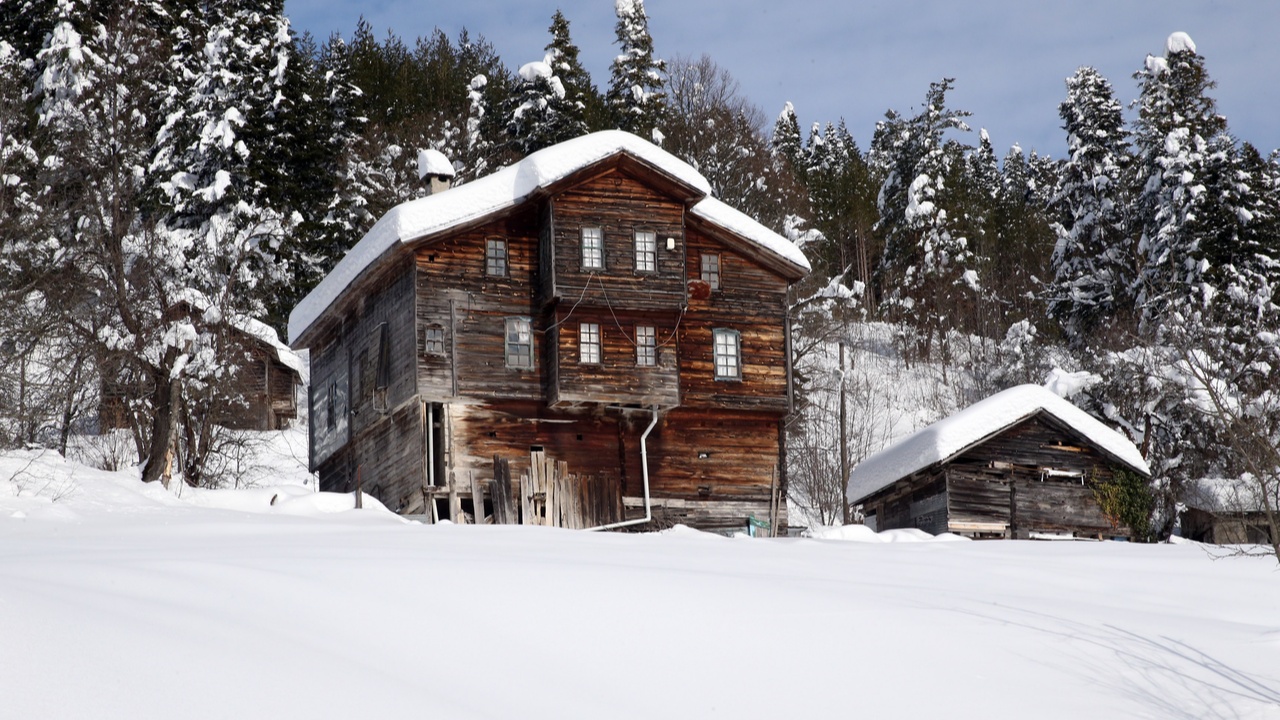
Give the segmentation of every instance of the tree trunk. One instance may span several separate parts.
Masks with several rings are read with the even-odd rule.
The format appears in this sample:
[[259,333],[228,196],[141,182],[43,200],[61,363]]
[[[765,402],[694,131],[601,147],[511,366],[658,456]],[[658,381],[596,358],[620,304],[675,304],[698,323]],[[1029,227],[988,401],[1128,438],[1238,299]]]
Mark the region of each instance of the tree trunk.
[[179,382],[175,379],[171,379],[169,370],[173,365],[177,356],[177,349],[170,348],[166,353],[160,367],[153,369],[154,389],[153,417],[151,423],[151,434],[150,451],[142,473],[142,480],[147,483],[162,479],[167,487],[168,479],[167,470],[170,466],[171,451],[176,441],[180,392]]

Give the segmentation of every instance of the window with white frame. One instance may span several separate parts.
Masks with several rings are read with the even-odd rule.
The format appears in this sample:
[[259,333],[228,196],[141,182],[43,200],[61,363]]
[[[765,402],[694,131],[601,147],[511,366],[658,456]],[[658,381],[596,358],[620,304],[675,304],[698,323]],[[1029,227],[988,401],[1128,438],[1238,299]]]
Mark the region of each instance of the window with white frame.
[[657,237],[655,232],[647,231],[635,231],[635,271],[640,272],[657,272]]
[[530,317],[510,317],[505,320],[505,363],[508,368],[519,369],[531,369],[533,365],[533,344]]
[[651,367],[656,365],[656,327],[648,325],[637,325],[635,329],[636,353],[636,365],[642,367]]
[[594,270],[604,268],[604,243],[603,234],[601,228],[582,228],[581,234],[582,252],[582,268]]
[[715,376],[717,380],[737,380],[741,378],[740,342],[740,335],[738,331],[726,329],[714,329],[714,356]]
[[433,356],[445,356],[445,335],[443,326],[438,324],[429,324],[424,327],[423,334],[423,354]]
[[601,360],[601,342],[600,325],[596,323],[580,323],[579,340],[579,359],[582,364],[599,364]]
[[508,273],[508,264],[507,243],[504,239],[493,238],[486,240],[486,275],[493,277],[506,277]]
[[721,272],[720,258],[720,254],[701,254],[701,279],[709,284],[712,290],[716,290],[720,289]]

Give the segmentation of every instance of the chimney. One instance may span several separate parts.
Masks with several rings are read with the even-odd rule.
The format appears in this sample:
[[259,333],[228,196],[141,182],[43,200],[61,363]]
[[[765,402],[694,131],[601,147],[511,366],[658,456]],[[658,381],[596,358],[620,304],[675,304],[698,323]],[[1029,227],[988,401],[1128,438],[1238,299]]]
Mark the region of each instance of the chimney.
[[426,186],[429,194],[434,195],[448,189],[455,174],[452,164],[444,154],[434,149],[419,150],[418,157],[418,166],[419,178]]

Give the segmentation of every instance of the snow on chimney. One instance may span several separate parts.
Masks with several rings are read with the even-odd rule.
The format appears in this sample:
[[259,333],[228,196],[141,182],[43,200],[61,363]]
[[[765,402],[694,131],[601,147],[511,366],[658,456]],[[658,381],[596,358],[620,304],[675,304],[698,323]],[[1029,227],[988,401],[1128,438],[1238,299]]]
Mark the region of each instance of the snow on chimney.
[[455,172],[452,164],[444,154],[434,149],[419,150],[418,157],[418,171],[420,181],[427,185],[429,194],[436,194],[448,189]]

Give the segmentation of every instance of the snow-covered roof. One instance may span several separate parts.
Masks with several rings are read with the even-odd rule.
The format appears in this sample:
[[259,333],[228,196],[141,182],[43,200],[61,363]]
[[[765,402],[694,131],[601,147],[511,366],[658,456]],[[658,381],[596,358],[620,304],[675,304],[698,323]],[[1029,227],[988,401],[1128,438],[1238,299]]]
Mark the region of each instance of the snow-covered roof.
[[740,211],[717,199],[708,196],[693,206],[691,210],[693,214],[734,233],[768,250],[806,271],[811,269],[806,257],[797,245]]
[[1263,512],[1266,507],[1262,484],[1247,476],[1242,478],[1204,478],[1192,481],[1184,488],[1183,501],[1188,507],[1214,513],[1250,513]]
[[922,429],[859,463],[849,475],[848,499],[857,502],[902,478],[941,462],[947,461],[986,439],[1031,417],[1043,413],[1052,416],[1119,461],[1146,474],[1151,473],[1139,450],[1128,439],[1053,392],[1041,386],[1028,384],[1010,388],[974,404],[951,416]]
[[273,349],[279,362],[303,376],[306,376],[306,363],[288,346],[280,341],[277,331],[268,325],[247,315],[236,313],[228,317],[202,292],[193,288],[185,288],[177,294],[177,303],[185,303],[202,314],[205,322],[212,323],[226,322],[226,324],[258,340]]
[[301,376],[305,376],[304,364],[300,356],[279,340],[278,335],[275,329],[253,318],[233,318],[231,322],[232,326],[256,338],[273,348],[280,363],[293,370]]
[[461,225],[518,205],[536,191],[616,154],[627,153],[707,196],[693,207],[693,212],[742,236],[806,271],[811,267],[801,251],[789,242],[743,214],[710,197],[711,187],[707,180],[691,166],[662,149],[630,133],[610,129],[575,138],[534,153],[490,175],[434,195],[403,203],[389,210],[290,314],[289,339],[296,341],[362,272],[398,244],[404,244]]

